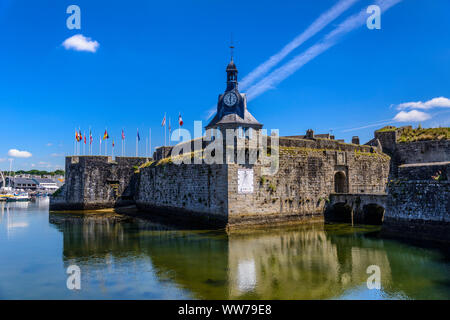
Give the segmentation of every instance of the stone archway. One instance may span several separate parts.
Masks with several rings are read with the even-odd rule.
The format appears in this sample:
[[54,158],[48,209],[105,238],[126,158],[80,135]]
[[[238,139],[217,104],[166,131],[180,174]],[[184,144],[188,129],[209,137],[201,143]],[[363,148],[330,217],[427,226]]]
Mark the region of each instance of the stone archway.
[[334,178],[335,193],[346,193],[348,192],[347,183],[347,178],[344,172],[343,171],[339,171],[335,173]]
[[330,222],[335,222],[352,223],[352,215],[353,210],[351,206],[346,203],[336,203],[330,207],[325,211],[324,218],[325,216],[325,221]]
[[363,208],[363,212],[362,223],[364,224],[377,225],[381,225],[384,219],[385,208],[384,207],[374,203],[369,203],[371,204],[364,205]]

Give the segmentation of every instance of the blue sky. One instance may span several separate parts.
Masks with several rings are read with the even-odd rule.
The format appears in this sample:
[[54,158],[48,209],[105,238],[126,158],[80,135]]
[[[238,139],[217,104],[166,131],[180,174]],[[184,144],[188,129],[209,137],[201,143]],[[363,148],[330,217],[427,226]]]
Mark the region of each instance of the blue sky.
[[[87,132],[91,126],[94,136],[93,152],[97,155],[99,138],[106,128],[116,143],[115,154],[120,153],[120,132],[124,127],[127,138],[127,155],[134,155],[136,128],[141,132],[140,155],[144,155],[148,130],[152,128],[152,147],[163,144],[165,136],[160,125],[165,112],[170,117],[174,128],[180,111],[187,129],[192,129],[194,120],[208,121],[208,112],[215,104],[218,96],[225,88],[225,68],[229,60],[229,39],[232,32],[236,48],[234,56],[241,80],[307,29],[322,15],[343,1],[242,1],[203,0],[189,1],[40,1],[0,0],[0,107],[2,118],[0,146],[0,170],[9,168],[8,159],[14,156],[13,169],[53,169],[64,166],[64,156],[73,153],[75,127]],[[369,30],[365,24],[345,31],[324,50],[299,67],[290,67],[290,62],[315,45],[321,46],[326,36],[376,1],[355,0],[339,16],[312,35],[253,83],[260,92],[248,104],[249,110],[267,129],[278,128],[281,135],[303,134],[309,127],[320,133],[332,132],[338,137],[350,142],[352,135],[358,135],[363,143],[372,138],[374,130],[387,124],[397,125],[450,126],[450,109],[447,102],[450,97],[450,2],[446,0],[402,0],[381,13],[381,30]],[[73,50],[62,45],[65,40],[79,34],[98,42],[95,52]],[[81,30],[69,30],[66,26],[66,8],[73,3],[81,8]],[[112,150],[109,139],[108,154]]]

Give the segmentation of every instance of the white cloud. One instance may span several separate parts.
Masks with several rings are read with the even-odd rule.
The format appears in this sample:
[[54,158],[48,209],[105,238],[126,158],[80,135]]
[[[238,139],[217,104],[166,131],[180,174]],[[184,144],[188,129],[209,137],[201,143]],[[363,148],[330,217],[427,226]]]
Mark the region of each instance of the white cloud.
[[53,144],[51,143],[47,143],[46,146],[49,147],[53,146]]
[[4,158],[0,158],[0,163],[3,162],[4,162],[8,159]]
[[412,111],[401,111],[395,116],[393,120],[400,122],[413,122],[424,121],[429,119],[432,117],[428,114],[420,111],[414,110],[410,110]]
[[91,38],[83,36],[82,34],[77,34],[65,40],[62,44],[65,48],[66,50],[85,51],[91,52],[95,53],[99,47],[99,43],[96,41],[91,40]]
[[62,153],[52,153],[51,156],[54,157],[62,157],[65,155]]
[[27,158],[32,157],[32,154],[30,152],[26,151],[22,151],[15,149],[11,149],[8,151],[8,155],[12,157],[21,158]]
[[399,110],[410,109],[422,109],[426,110],[428,109],[441,107],[442,108],[450,108],[450,99],[443,97],[437,97],[432,99],[425,102],[420,101],[416,102],[408,102],[397,105],[397,109]]

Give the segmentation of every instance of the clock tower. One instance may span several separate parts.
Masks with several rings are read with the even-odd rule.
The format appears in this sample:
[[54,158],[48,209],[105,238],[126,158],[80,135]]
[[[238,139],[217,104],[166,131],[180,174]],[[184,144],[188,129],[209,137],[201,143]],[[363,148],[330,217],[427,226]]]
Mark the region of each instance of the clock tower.
[[226,69],[227,79],[226,91],[218,96],[217,111],[214,117],[206,127],[206,129],[218,129],[222,131],[222,129],[235,129],[240,127],[245,130],[249,128],[260,130],[263,125],[258,122],[250,113],[247,109],[247,104],[246,95],[243,93],[241,94],[238,89],[238,71],[232,57]]

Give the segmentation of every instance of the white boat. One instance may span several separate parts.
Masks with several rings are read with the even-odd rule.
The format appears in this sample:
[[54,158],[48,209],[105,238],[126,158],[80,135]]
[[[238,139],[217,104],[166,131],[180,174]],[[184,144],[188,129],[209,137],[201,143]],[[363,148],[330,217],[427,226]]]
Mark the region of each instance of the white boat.
[[25,192],[21,192],[23,193],[15,194],[11,197],[9,197],[5,200],[8,202],[19,202],[30,201],[31,199],[31,197]]

